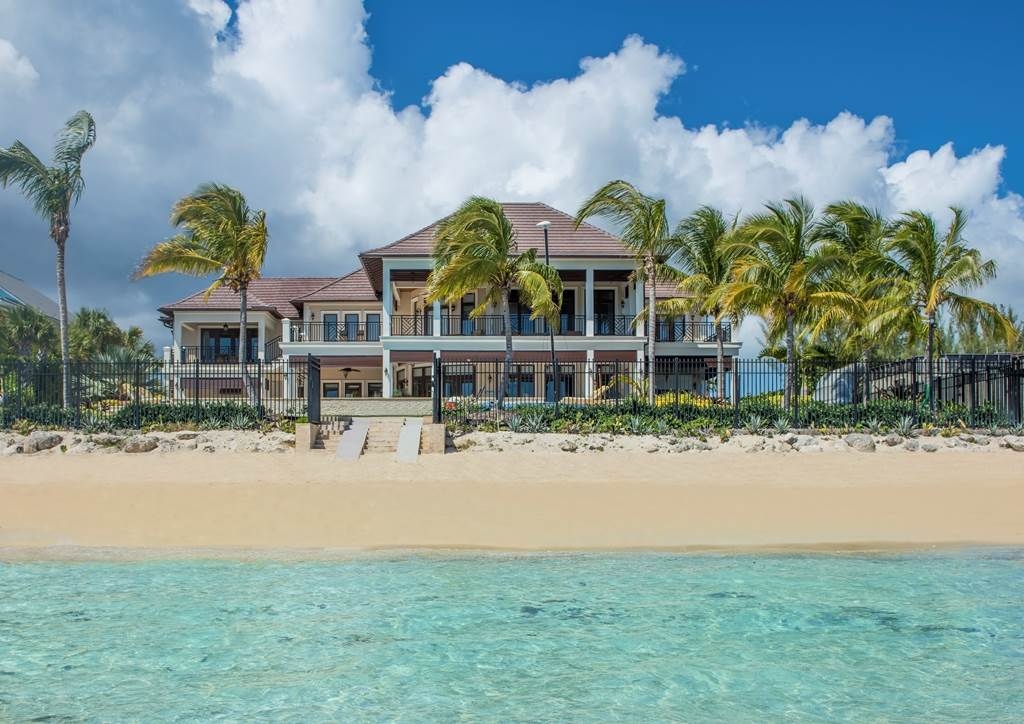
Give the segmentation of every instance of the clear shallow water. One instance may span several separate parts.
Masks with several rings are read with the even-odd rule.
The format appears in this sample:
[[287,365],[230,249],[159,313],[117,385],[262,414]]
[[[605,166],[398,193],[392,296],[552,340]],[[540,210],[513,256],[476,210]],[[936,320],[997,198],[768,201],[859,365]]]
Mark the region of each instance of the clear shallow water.
[[864,721],[1024,721],[1024,551],[979,551],[968,553],[888,555],[668,555],[463,556],[409,555],[317,563],[192,561],[0,564],[0,721],[409,721]]

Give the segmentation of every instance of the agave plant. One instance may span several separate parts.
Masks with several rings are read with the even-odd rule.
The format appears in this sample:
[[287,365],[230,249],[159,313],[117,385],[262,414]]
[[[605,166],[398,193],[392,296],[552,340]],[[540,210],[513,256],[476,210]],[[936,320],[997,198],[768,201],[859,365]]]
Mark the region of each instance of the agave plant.
[[775,432],[781,435],[790,432],[790,423],[788,418],[784,416],[780,416],[773,421],[772,426]]
[[865,422],[865,427],[870,434],[875,435],[882,435],[885,431],[885,425],[877,418],[872,418]]
[[1024,435],[1024,421],[1016,423],[1009,428],[1012,434],[1018,436]]
[[506,418],[505,422],[509,430],[514,433],[522,432],[524,425],[523,417],[517,414],[512,414]]
[[894,430],[900,435],[907,438],[914,437],[916,432],[916,425],[913,417],[908,415],[900,418],[894,427]]
[[537,411],[532,411],[523,415],[523,426],[529,433],[542,433],[547,431],[548,425],[543,414]]
[[747,433],[753,435],[759,435],[763,433],[766,427],[766,422],[760,415],[752,414],[746,418],[743,424],[743,430]]

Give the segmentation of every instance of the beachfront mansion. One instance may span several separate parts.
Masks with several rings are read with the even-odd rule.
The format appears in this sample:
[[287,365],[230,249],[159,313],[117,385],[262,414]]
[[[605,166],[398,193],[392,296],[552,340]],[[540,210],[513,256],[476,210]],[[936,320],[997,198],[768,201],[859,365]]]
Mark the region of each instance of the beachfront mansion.
[[[498,308],[471,320],[470,315],[483,289],[452,304],[428,301],[425,286],[433,264],[434,223],[398,240],[359,254],[360,268],[338,277],[265,277],[252,282],[248,291],[248,359],[266,369],[307,363],[310,355],[320,360],[320,396],[325,402],[372,398],[426,400],[431,397],[433,360],[462,363],[460,374],[444,374],[444,396],[494,395],[495,375],[476,370],[504,357],[505,341],[502,319]],[[633,323],[645,302],[644,285],[633,278],[636,263],[631,252],[616,236],[584,222],[576,229],[573,217],[544,203],[503,203],[516,232],[519,251],[535,247],[544,258],[544,222],[548,222],[550,264],[558,270],[564,285],[560,322],[553,335],[558,358],[558,387],[561,395],[587,397],[591,376],[573,371],[644,358],[646,336],[643,323]],[[167,363],[206,365],[238,362],[238,295],[222,286],[206,299],[203,291],[159,308],[164,322],[172,331],[172,344],[163,351]],[[688,370],[703,370],[688,376],[684,389],[701,391],[714,374],[716,353],[715,324],[693,316],[657,320],[657,358],[686,361]],[[513,378],[517,393],[527,398],[546,388],[551,371],[549,328],[545,320],[529,320],[530,313],[513,292],[511,303],[514,361]],[[726,323],[723,338],[726,358],[732,359],[740,351]],[[679,296],[673,285],[657,285],[658,299]],[[282,390],[284,397],[305,397],[307,390]]]

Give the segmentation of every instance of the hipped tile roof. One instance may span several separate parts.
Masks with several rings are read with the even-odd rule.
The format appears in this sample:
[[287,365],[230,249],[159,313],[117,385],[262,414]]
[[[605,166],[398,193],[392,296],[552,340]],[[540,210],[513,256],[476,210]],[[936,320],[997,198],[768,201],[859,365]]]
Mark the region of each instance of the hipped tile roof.
[[[251,282],[248,287],[247,298],[247,306],[250,311],[267,311],[278,317],[296,319],[301,316],[292,301],[321,288],[337,280],[337,277],[262,277]],[[208,299],[202,291],[159,309],[164,314],[180,311],[214,311],[238,309],[240,304],[239,295],[227,287],[220,287],[212,293]]]

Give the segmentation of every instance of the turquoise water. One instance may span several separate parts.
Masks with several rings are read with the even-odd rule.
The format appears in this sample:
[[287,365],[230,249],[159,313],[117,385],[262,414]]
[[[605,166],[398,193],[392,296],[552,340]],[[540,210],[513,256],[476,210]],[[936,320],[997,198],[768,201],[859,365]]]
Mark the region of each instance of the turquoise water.
[[889,555],[414,555],[322,562],[167,561],[134,563],[0,563],[0,721],[587,721],[1024,721],[1024,551]]

